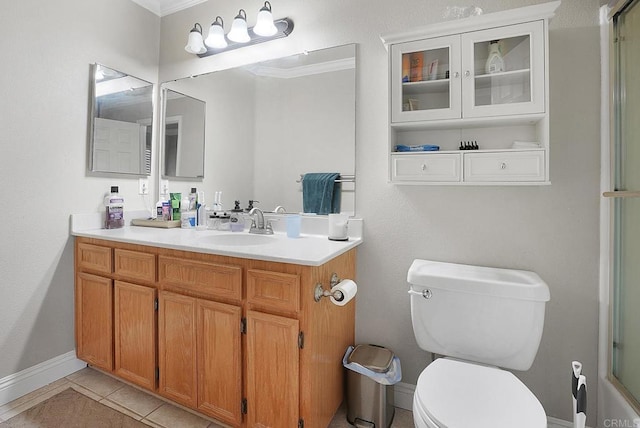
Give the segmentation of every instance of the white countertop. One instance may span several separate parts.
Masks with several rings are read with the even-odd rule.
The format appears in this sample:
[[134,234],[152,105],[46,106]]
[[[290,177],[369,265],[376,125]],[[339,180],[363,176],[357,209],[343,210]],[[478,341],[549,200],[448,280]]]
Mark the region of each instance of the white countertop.
[[[85,237],[134,244],[235,257],[313,266],[319,266],[361,244],[362,219],[349,219],[350,236],[348,241],[331,241],[324,235],[316,233],[305,233],[305,217],[303,221],[302,232],[299,238],[289,238],[274,225],[275,233],[268,236],[267,243],[245,245],[241,243],[224,244],[216,243],[216,237],[223,235],[234,235],[224,239],[234,240],[234,236],[239,236],[239,241],[245,238],[239,235],[249,235],[247,231],[237,232],[173,228],[169,229],[149,227],[129,226],[119,229],[100,229],[89,215],[73,215],[71,219],[71,235],[79,237]],[[322,230],[322,220],[319,216],[308,221],[307,229],[311,232]],[[250,235],[260,237],[266,235]]]

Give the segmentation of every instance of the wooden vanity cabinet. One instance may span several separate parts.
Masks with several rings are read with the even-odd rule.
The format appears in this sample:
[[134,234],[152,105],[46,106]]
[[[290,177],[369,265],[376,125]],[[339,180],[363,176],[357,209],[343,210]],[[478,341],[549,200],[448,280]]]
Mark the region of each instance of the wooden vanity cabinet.
[[342,357],[347,347],[354,344],[355,300],[339,308],[326,297],[315,303],[314,290],[318,283],[328,290],[331,276],[334,272],[341,278],[355,278],[355,248],[320,266],[310,266],[245,259],[112,242],[88,238],[76,238],[76,333],[78,357],[93,365],[233,427],[285,427],[326,428],[344,398],[344,371]]
[[185,258],[172,257],[161,255],[159,259],[159,281],[161,289],[159,300],[159,394],[233,426],[240,426],[242,419],[242,382],[241,335],[242,267],[234,265],[196,261]]
[[153,288],[115,280],[114,289],[114,373],[124,379],[150,390],[154,390],[156,383],[156,324],[156,290]]
[[152,391],[156,389],[156,325],[156,276],[155,255],[136,250],[126,250],[115,248],[109,243],[88,239],[77,239],[76,244],[76,338],[77,356],[88,363]]
[[102,277],[84,272],[78,272],[76,276],[75,299],[76,341],[77,357],[86,362],[107,371],[113,371],[113,283],[111,279]]

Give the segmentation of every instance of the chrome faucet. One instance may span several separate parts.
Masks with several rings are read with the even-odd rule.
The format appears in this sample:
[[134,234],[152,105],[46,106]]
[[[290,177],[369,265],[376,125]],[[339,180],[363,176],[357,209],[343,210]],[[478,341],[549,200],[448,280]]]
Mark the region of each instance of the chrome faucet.
[[[252,216],[252,222],[249,233],[260,234],[266,234],[270,235],[274,233],[270,222],[267,222],[265,227],[265,221],[263,211],[255,207],[250,210],[249,215]],[[256,217],[256,219],[253,218],[254,214]]]
[[277,214],[282,214],[286,213],[286,209],[282,206],[277,206],[274,211]]

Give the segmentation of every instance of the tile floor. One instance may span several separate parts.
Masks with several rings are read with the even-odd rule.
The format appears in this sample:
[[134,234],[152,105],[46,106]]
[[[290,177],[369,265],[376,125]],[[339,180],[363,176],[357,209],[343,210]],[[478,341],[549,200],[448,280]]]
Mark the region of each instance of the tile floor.
[[[224,426],[187,411],[128,385],[91,368],[85,368],[0,407],[0,422],[5,421],[66,389],[71,388],[99,402],[146,424],[152,427],[161,428],[215,428]],[[391,428],[410,428],[414,426],[411,412],[401,409],[396,409],[396,414]],[[346,421],[346,410],[344,404],[338,411],[328,428],[347,428],[352,426]]]

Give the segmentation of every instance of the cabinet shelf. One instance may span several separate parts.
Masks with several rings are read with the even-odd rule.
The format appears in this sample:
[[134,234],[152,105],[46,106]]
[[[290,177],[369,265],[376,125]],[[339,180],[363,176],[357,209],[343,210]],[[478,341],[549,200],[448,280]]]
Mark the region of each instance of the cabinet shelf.
[[441,154],[462,154],[485,153],[508,153],[527,152],[544,151],[544,148],[528,148],[524,149],[497,149],[485,150],[481,149],[477,150],[450,150],[428,151],[402,152],[392,152],[392,155],[397,156],[414,156],[418,155]]
[[534,125],[543,120],[547,116],[543,113],[534,114],[503,116],[471,118],[448,119],[428,121],[404,122],[395,122],[390,124],[392,129],[398,131],[450,129],[462,129],[503,126],[518,125]]
[[478,75],[475,76],[475,85],[476,89],[490,89],[493,87],[502,87],[517,86],[530,79],[530,69],[522,69],[511,71]]
[[450,79],[439,79],[435,80],[429,80],[413,82],[404,82],[402,85],[404,95],[424,94],[435,93],[439,93],[447,91],[449,86]]

